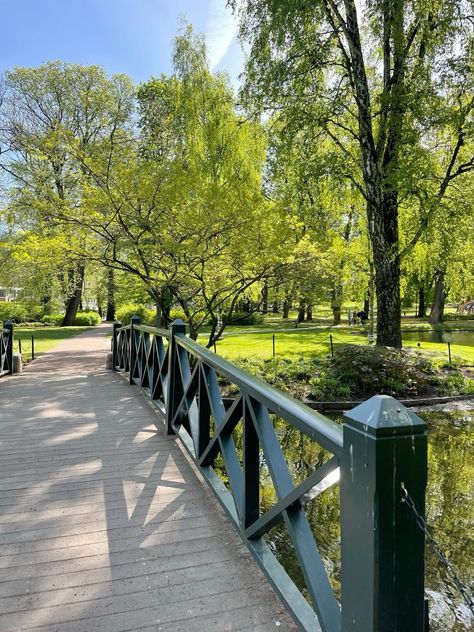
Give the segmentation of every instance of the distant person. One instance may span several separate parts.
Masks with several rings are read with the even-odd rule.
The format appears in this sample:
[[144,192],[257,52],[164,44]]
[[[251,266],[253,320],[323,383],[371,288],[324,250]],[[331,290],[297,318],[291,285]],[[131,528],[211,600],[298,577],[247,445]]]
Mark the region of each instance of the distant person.
[[359,319],[361,324],[364,324],[368,317],[367,313],[363,310],[357,312],[356,315],[358,319]]

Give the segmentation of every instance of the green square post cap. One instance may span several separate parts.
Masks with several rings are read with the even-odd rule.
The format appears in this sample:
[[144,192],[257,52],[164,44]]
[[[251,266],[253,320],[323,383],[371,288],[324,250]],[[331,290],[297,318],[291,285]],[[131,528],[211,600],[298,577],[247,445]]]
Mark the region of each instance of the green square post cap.
[[419,417],[394,398],[386,395],[377,395],[364,402],[347,412],[344,416],[345,424],[369,435],[378,436],[409,435],[423,433],[427,427],[425,422]]
[[176,318],[170,325],[170,329],[175,333],[186,333],[186,325],[180,318]]

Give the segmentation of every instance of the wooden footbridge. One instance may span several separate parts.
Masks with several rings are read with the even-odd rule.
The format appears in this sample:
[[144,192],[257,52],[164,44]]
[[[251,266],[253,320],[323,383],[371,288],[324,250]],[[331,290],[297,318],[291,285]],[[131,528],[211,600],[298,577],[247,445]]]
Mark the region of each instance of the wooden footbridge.
[[[77,632],[281,630],[301,629],[328,632],[423,632],[425,623],[423,592],[423,535],[402,500],[402,482],[422,512],[426,479],[426,440],[424,424],[391,398],[376,397],[349,413],[344,429],[209,352],[187,338],[182,323],[174,323],[169,331],[141,326],[136,319],[129,327],[113,326],[113,371],[104,370],[108,329],[102,326],[64,342],[29,365],[23,373],[12,375],[12,329],[0,329],[0,441],[0,632]],[[304,511],[305,501],[316,494],[325,480],[341,473],[341,593],[337,601]],[[272,423],[274,415],[312,438],[334,455],[300,484],[294,486]],[[308,590],[302,595],[265,542],[264,534],[281,520],[286,524]],[[259,503],[259,468],[267,467],[277,494],[276,505],[262,513]],[[212,466],[220,453],[228,477],[225,485]],[[223,378],[239,392],[229,401],[220,393]],[[240,425],[243,445],[236,446],[232,432]]]

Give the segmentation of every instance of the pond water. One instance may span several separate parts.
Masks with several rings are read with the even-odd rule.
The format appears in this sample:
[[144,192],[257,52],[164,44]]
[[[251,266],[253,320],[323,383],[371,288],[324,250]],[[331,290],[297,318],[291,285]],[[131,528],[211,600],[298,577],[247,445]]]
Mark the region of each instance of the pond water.
[[403,331],[402,336],[404,341],[426,342],[441,343],[447,344],[449,338],[452,345],[469,346],[474,345],[474,331],[452,331],[430,330],[420,330],[416,331]]
[[[432,534],[440,544],[449,559],[459,572],[459,576],[472,591],[474,579],[474,544],[473,537],[474,515],[474,458],[474,410],[458,410],[449,412],[430,411],[417,413],[429,424],[429,480],[427,490],[427,522]],[[430,631],[463,632],[474,629],[474,618],[429,545],[426,560],[426,595],[430,602]],[[337,484],[323,493],[307,505],[307,514],[310,521],[332,584],[338,595],[340,587],[339,506],[339,488]],[[276,421],[279,437],[295,484],[305,479],[316,465],[322,464],[327,458],[327,454],[313,442],[294,429],[281,425]],[[304,591],[304,582],[299,569],[286,528],[281,524],[271,530],[266,536],[266,540],[297,585]],[[275,501],[276,497],[267,472],[261,480],[262,510],[268,509]]]

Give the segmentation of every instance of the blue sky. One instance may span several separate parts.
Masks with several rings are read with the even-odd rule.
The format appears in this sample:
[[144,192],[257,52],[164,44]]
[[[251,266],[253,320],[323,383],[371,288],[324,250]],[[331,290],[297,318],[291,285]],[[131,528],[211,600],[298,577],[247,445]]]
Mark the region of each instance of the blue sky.
[[162,72],[169,73],[173,38],[183,17],[194,25],[195,30],[205,34],[212,68],[227,71],[234,83],[243,66],[243,56],[236,35],[238,25],[223,0],[0,0],[0,71],[16,66],[36,66],[48,60],[59,60],[84,64],[100,64],[110,73],[121,72],[128,74],[138,83]]

